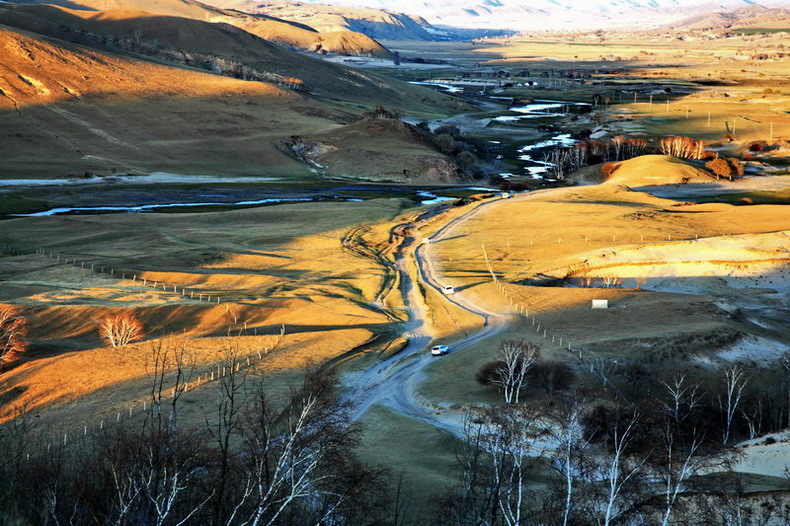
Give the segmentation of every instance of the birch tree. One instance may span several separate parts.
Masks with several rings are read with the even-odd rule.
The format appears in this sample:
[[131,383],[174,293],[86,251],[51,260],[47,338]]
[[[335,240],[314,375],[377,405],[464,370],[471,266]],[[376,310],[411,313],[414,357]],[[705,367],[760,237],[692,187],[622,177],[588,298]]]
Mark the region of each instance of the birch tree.
[[634,436],[638,420],[638,416],[635,412],[624,425],[615,425],[611,439],[608,454],[608,461],[603,471],[607,484],[607,493],[604,513],[602,521],[605,526],[612,524],[623,512],[625,508],[621,503],[623,499],[625,486],[630,481],[640,472],[649,454],[643,455],[641,459],[630,459],[626,453]]
[[700,384],[692,384],[686,381],[685,375],[681,374],[675,374],[671,380],[663,382],[667,395],[667,401],[662,402],[663,407],[672,420],[677,424],[687,418],[702,401],[704,394],[701,388]]
[[498,365],[490,382],[502,390],[506,404],[518,403],[521,392],[526,385],[527,375],[539,356],[539,350],[536,345],[523,342],[523,340],[506,340],[501,343],[498,359]]
[[683,447],[678,441],[676,435],[676,428],[671,421],[667,421],[662,434],[664,449],[664,464],[661,476],[663,486],[664,508],[662,519],[662,526],[668,526],[679,496],[686,490],[686,481],[697,473],[700,466],[700,460],[697,455],[702,444],[701,440],[694,431],[691,443]]
[[744,370],[741,366],[735,365],[724,369],[724,393],[719,399],[719,403],[723,413],[724,422],[723,429],[723,444],[726,445],[730,440],[733,421],[743,396],[743,392],[748,381]]
[[585,466],[584,452],[589,444],[589,438],[584,437],[581,421],[584,414],[584,400],[575,396],[561,401],[557,410],[553,413],[552,418],[557,424],[550,427],[550,432],[555,443],[555,447],[551,456],[552,464],[562,478],[564,494],[562,513],[562,522],[563,526],[570,524],[574,508],[574,490],[575,492],[578,477],[584,477],[587,470]]

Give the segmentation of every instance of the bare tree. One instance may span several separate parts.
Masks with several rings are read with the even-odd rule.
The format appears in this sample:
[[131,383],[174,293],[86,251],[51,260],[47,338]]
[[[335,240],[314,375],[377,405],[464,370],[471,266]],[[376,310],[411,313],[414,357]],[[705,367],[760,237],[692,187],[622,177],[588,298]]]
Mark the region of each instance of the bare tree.
[[474,414],[468,414],[465,423],[465,441],[458,459],[463,472],[456,488],[441,501],[441,523],[463,525],[518,525],[528,523],[535,493],[529,485],[529,461],[542,453],[535,444],[539,433],[536,424],[537,414],[526,406],[491,407]]
[[533,422],[536,414],[523,406],[514,408],[498,408],[490,412],[489,421],[488,450],[491,458],[493,479],[492,483],[497,489],[497,505],[502,518],[502,523],[508,526],[516,526],[526,523],[530,490],[528,486],[528,463],[532,455],[541,453],[535,450]]
[[[151,411],[146,416],[157,429],[161,431],[169,427],[173,429],[177,428],[177,418],[180,398],[186,391],[195,367],[194,358],[185,345],[175,343],[171,340],[161,339],[150,343],[150,353],[145,366],[150,386],[149,395],[151,403]],[[164,413],[169,408],[168,414]]]
[[783,354],[780,361],[782,368],[783,376],[783,380],[782,384],[785,391],[787,416],[786,427],[790,427],[790,351],[788,351]]
[[724,393],[719,399],[719,403],[722,410],[724,419],[723,434],[723,444],[727,444],[730,438],[733,422],[743,395],[743,391],[748,381],[744,370],[741,366],[735,365],[724,369]]
[[[220,378],[216,385],[216,399],[215,414],[212,419],[205,413],[206,427],[216,447],[218,467],[213,481],[214,493],[212,499],[213,516],[211,521],[216,525],[233,523],[239,511],[238,505],[228,510],[230,504],[228,498],[229,486],[244,478],[240,471],[237,452],[233,450],[234,441],[240,429],[243,410],[247,400],[246,379],[246,370],[238,367],[239,357],[238,348],[227,348],[223,365],[228,373]],[[248,483],[240,492],[247,495],[251,489]]]
[[645,455],[640,459],[629,459],[626,453],[634,436],[638,419],[638,414],[634,413],[624,425],[615,425],[611,439],[609,453],[609,458],[603,474],[608,484],[608,488],[603,519],[603,525],[608,526],[622,514],[625,508],[620,503],[625,485],[641,470],[649,455]]
[[115,315],[109,315],[102,318],[99,322],[99,332],[100,336],[105,343],[113,347],[119,347],[140,339],[144,336],[142,324],[132,313],[126,312]]
[[28,349],[29,345],[27,338],[27,323],[26,318],[21,315],[18,308],[11,306],[0,306],[0,364],[11,361],[20,354],[24,352]]
[[556,425],[548,427],[556,444],[551,456],[552,464],[562,477],[564,490],[563,518],[562,522],[563,526],[570,524],[574,508],[574,493],[577,479],[586,475],[584,452],[590,443],[589,438],[584,437],[581,422],[584,411],[584,399],[578,396],[571,396],[560,401],[552,417]]
[[662,434],[664,449],[664,468],[661,474],[663,481],[664,510],[662,517],[662,526],[668,526],[679,496],[685,492],[687,480],[696,474],[700,465],[700,460],[696,457],[703,442],[693,433],[691,443],[682,449],[676,438],[676,424],[668,419]]
[[506,403],[518,403],[521,391],[525,387],[528,374],[531,368],[539,356],[539,348],[534,344],[526,343],[522,340],[504,340],[500,345],[497,367],[495,373],[491,379],[491,383],[501,389]]
[[[340,400],[335,389],[336,375],[329,371],[308,370],[301,389],[293,391],[285,410],[279,410],[260,386],[254,392],[244,420],[242,456],[247,459],[248,481],[247,488],[236,506],[249,510],[243,523],[254,526],[275,524],[280,516],[287,512],[293,515],[295,507],[301,507],[303,513],[310,517],[309,522],[319,524],[344,522],[343,513],[351,513],[347,504],[360,497],[363,488],[368,485],[375,490],[375,474],[357,472],[350,476],[347,469],[357,470],[361,468],[358,463],[349,462],[350,451],[359,442],[359,430],[351,424],[348,403]],[[358,514],[365,508],[357,508]]]
[[676,374],[669,382],[662,382],[667,391],[668,401],[662,403],[668,414],[676,424],[687,418],[701,402],[704,394],[699,383],[689,385],[684,374]]

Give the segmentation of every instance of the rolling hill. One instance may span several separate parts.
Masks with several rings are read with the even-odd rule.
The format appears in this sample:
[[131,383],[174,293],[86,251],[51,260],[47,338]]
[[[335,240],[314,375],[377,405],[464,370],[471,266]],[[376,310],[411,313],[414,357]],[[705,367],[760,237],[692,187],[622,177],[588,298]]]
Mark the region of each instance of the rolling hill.
[[236,9],[246,12],[273,16],[283,20],[305,24],[323,33],[343,31],[359,32],[376,39],[391,40],[417,40],[428,41],[435,40],[444,34],[441,30],[435,28],[421,17],[375,9],[352,7],[342,7],[323,4],[292,2],[281,2],[274,0],[259,2],[252,0],[209,0],[214,5]]
[[790,10],[782,7],[771,8],[760,5],[753,5],[733,11],[718,11],[695,16],[670,25],[669,29],[690,30],[719,30],[733,28],[758,27],[790,27]]
[[[279,142],[290,136],[328,130],[356,121],[362,111],[383,103],[409,113],[439,114],[458,102],[426,89],[352,70],[281,48],[231,26],[171,17],[144,18],[146,29],[128,50],[129,38],[118,39],[142,19],[127,14],[78,12],[43,6],[5,6],[0,13],[4,22],[16,22],[23,29],[0,25],[0,156],[4,161],[0,171],[2,178],[39,177],[50,178],[95,171],[103,174],[165,172],[188,174],[265,175],[299,179],[316,177],[304,164],[280,149]],[[68,42],[53,37],[62,32],[84,43]],[[250,79],[233,78],[235,73],[248,75]],[[69,30],[60,27],[65,21],[73,25]],[[32,32],[36,28],[49,36]],[[302,84],[294,85],[297,75]]]
[[50,4],[75,10],[89,12],[125,12],[146,13],[153,15],[186,18],[207,22],[220,22],[235,26],[264,39],[297,49],[316,51],[336,52],[340,54],[391,57],[390,52],[380,44],[364,34],[345,31],[325,35],[310,27],[301,24],[289,22],[265,15],[251,15],[230,10],[220,9],[192,0],[56,0],[24,0],[16,3],[23,5]]

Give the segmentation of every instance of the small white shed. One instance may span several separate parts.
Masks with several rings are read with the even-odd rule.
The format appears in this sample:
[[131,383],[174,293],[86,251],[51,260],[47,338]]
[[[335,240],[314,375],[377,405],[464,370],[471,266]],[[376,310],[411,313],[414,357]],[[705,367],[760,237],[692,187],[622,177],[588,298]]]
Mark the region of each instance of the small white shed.
[[594,299],[592,301],[592,309],[608,309],[608,300]]

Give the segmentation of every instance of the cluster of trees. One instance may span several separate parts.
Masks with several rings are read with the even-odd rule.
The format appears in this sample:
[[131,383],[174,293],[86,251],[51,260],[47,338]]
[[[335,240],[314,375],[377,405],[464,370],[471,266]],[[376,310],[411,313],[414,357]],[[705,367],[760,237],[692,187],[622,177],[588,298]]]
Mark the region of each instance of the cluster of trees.
[[500,390],[506,404],[518,404],[523,391],[533,385],[542,388],[548,395],[552,395],[557,391],[566,390],[572,385],[576,377],[575,373],[569,365],[563,362],[551,360],[544,361],[540,359],[540,350],[537,345],[519,340],[505,340],[500,343],[498,355],[495,360],[486,363],[477,371],[476,378],[479,384],[493,386]]
[[[12,362],[29,349],[30,345],[28,338],[27,320],[18,307],[4,305],[0,307],[0,371],[3,364]],[[132,313],[127,312],[119,314],[108,315],[98,320],[98,329],[101,340],[108,346],[117,347],[142,339],[144,335],[143,327],[140,321]]]
[[716,154],[706,151],[706,146],[704,141],[682,136],[665,137],[659,140],[656,149],[645,139],[616,136],[607,141],[584,139],[569,147],[559,147],[549,151],[545,156],[545,161],[551,164],[553,173],[559,180],[563,180],[570,173],[586,166],[604,163],[603,172],[605,177],[609,177],[615,168],[614,162],[626,160],[655,152],[680,158],[696,160],[707,160],[705,166],[717,178],[727,178],[731,180],[736,176],[742,176],[744,172],[742,163],[734,158],[719,158]]
[[[736,364],[724,367],[717,373],[704,370],[657,372],[635,363],[611,361],[605,372],[607,389],[590,388],[576,368],[564,362],[541,361],[539,347],[519,340],[502,341],[496,359],[483,365],[477,373],[478,382],[498,388],[506,404],[474,408],[469,412],[465,429],[466,441],[458,453],[460,474],[454,487],[441,499],[436,511],[439,523],[461,525],[481,524],[500,525],[533,524],[550,525],[601,524],[790,524],[790,505],[785,492],[748,494],[742,477],[731,469],[740,453],[733,443],[790,427],[790,352],[783,356],[772,370],[761,370],[761,384],[756,384],[745,367]],[[535,387],[543,387],[547,396],[536,396]]]
[[183,348],[152,344],[149,362],[150,408],[143,421],[134,425],[115,425],[65,444],[60,435],[48,444],[40,442],[41,432],[22,411],[0,434],[0,522],[4,524],[235,525],[289,525],[314,524],[359,525],[384,523],[390,510],[386,495],[387,473],[360,461],[355,452],[361,431],[351,422],[348,404],[341,400],[335,387],[337,378],[332,371],[307,368],[302,382],[284,395],[275,396],[260,382],[254,382],[235,370],[236,354],[227,352],[227,369],[231,372],[216,383],[216,402],[202,409],[202,415],[186,414],[182,389],[189,377],[188,354]]
[[113,51],[122,50],[136,53],[178,64],[186,65],[213,72],[217,74],[249,81],[254,81],[274,83],[300,91],[307,91],[303,81],[285,78],[276,73],[254,68],[238,60],[209,53],[201,53],[182,49],[168,48],[144,40],[144,32],[139,29],[134,31],[133,38],[99,34],[79,29],[72,29],[65,35],[70,41],[91,46],[98,45]]
[[466,441],[458,454],[460,474],[454,487],[440,501],[436,512],[441,524],[469,525],[474,524],[506,525],[527,524],[564,525],[587,524],[745,524],[787,523],[790,519],[790,507],[782,494],[747,496],[742,479],[731,468],[739,453],[729,446],[740,432],[737,421],[744,409],[748,380],[742,367],[726,367],[718,393],[706,393],[701,385],[678,373],[662,382],[654,394],[632,402],[621,401],[593,404],[590,390],[583,388],[545,400],[476,409],[466,418]]
[[673,136],[660,139],[658,149],[662,154],[687,159],[703,159],[706,153],[706,147],[704,141],[700,140],[695,140],[689,137],[679,136]]
[[452,124],[445,124],[438,127],[434,130],[434,141],[437,147],[445,154],[454,156],[465,171],[473,173],[475,165],[479,162],[478,154],[484,153],[485,149],[482,145],[475,141],[463,136],[459,127]]
[[705,165],[707,169],[711,171],[715,175],[717,179],[722,178],[726,178],[730,180],[737,176],[743,176],[744,170],[742,163],[736,159],[729,157],[724,158],[718,157],[717,158],[707,161]]
[[400,119],[400,114],[396,111],[391,111],[384,107],[379,105],[373,109],[365,112],[362,114],[363,119],[374,119],[393,120]]
[[607,141],[586,140],[579,141],[571,147],[563,148],[556,148],[547,153],[546,159],[553,167],[553,172],[556,177],[561,180],[565,178],[567,174],[583,167],[608,162],[622,161],[650,153],[651,148],[647,140],[636,138],[627,138],[620,136],[616,136]]

